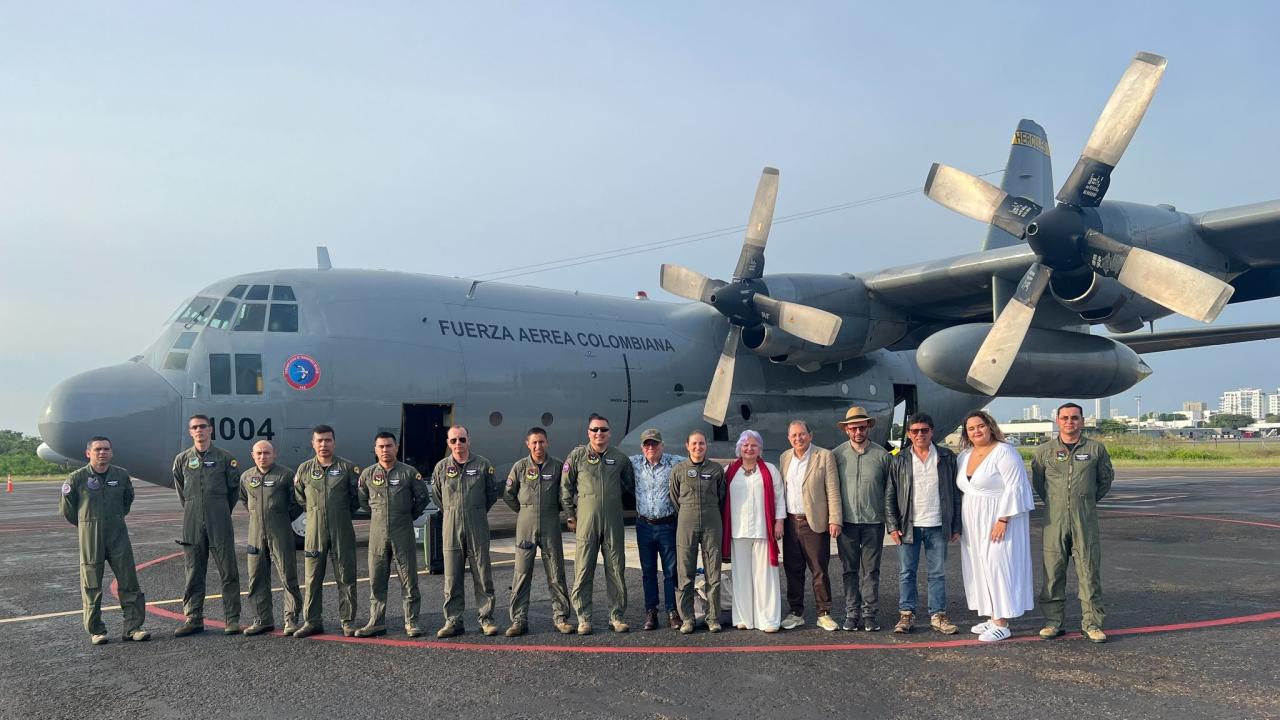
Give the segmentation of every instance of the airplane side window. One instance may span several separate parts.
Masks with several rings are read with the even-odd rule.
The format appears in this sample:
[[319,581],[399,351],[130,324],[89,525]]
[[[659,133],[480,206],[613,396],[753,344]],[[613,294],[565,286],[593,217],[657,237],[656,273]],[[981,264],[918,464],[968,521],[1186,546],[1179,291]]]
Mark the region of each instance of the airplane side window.
[[267,328],[271,332],[298,332],[298,308],[297,304],[272,303],[270,307],[270,317]]
[[265,323],[267,311],[267,305],[258,303],[246,303],[241,306],[239,316],[233,329],[236,331],[262,331]]
[[269,286],[267,285],[253,285],[249,290],[245,299],[250,300],[268,300]]
[[190,306],[191,302],[190,299],[180,304],[164,323],[167,324],[177,321],[184,311]]
[[209,354],[210,382],[210,394],[215,395],[231,395],[231,358],[229,354]]
[[209,322],[210,328],[226,330],[230,328],[232,320],[235,316],[237,303],[231,300],[223,300],[218,306]]
[[283,285],[273,286],[271,299],[275,301],[284,301],[293,302],[297,300],[292,289],[291,286]]
[[195,332],[182,332],[173,345],[173,350],[190,350],[194,344],[198,334]]
[[236,394],[241,395],[259,395],[263,394],[262,356],[258,354],[235,354]]
[[243,298],[248,286],[243,284],[235,286],[227,295],[228,298]]
[[177,370],[185,370],[188,356],[187,352],[169,352],[163,364],[164,369]]

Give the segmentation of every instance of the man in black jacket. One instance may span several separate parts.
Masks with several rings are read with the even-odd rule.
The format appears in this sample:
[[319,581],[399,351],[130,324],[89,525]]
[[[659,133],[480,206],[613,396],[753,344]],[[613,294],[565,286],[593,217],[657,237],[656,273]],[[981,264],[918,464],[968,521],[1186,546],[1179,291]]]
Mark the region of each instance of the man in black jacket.
[[886,528],[899,549],[899,620],[894,629],[894,633],[909,633],[914,625],[917,596],[917,572],[921,547],[926,551],[928,567],[928,600],[931,626],[942,634],[955,634],[958,628],[949,620],[946,610],[945,569],[948,542],[956,542],[961,533],[961,495],[956,486],[957,461],[954,452],[933,443],[933,420],[928,414],[916,413],[907,419],[907,431],[912,445],[893,457],[886,493]]

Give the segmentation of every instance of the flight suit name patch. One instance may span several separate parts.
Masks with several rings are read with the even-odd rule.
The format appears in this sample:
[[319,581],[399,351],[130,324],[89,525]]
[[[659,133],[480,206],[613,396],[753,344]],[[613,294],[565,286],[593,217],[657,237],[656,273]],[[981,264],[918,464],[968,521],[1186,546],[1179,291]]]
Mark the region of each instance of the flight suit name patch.
[[478,473],[478,471],[474,469],[468,469],[465,474],[468,476],[476,476]]
[[117,480],[108,480],[106,484],[110,487],[115,487],[119,485],[119,481]]
[[211,468],[216,465],[216,461],[212,460],[203,460],[203,466],[207,468]]
[[342,473],[340,468],[335,467],[328,470],[328,475],[332,477],[339,477]]
[[702,474],[701,477],[703,479],[710,479],[714,476],[710,473],[705,473],[707,474]]
[[1091,455],[1087,453],[1077,453],[1074,457],[1075,460],[1080,461],[1085,461],[1090,459]]
[[605,464],[608,465],[616,465],[617,461],[616,459],[610,458],[606,458],[605,460]]
[[266,487],[273,487],[276,483],[276,481],[272,479],[268,479],[263,481],[263,485]]
[[553,472],[549,474],[545,474],[540,477],[545,480],[549,480],[554,479],[555,476]]
[[400,485],[401,481],[397,478],[391,478],[388,482],[390,486],[394,487]]

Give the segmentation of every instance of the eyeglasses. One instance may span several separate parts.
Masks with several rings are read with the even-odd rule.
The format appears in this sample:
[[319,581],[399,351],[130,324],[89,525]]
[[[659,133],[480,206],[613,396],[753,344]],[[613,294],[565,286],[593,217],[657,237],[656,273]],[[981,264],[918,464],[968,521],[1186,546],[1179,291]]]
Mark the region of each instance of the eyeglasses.
[[1064,416],[1059,418],[1059,422],[1069,422],[1078,423],[1082,421],[1082,418],[1079,416]]
[[912,435],[923,434],[927,434],[932,432],[932,428],[918,428],[914,429],[909,429],[907,432]]
[[448,444],[463,444],[467,443],[468,438],[464,437],[460,437],[456,438],[452,438],[448,439]]
[[207,429],[211,427],[209,424],[199,424],[190,426],[190,430],[198,430]]
[[587,431],[594,433],[604,433],[610,431],[610,427],[590,427]]

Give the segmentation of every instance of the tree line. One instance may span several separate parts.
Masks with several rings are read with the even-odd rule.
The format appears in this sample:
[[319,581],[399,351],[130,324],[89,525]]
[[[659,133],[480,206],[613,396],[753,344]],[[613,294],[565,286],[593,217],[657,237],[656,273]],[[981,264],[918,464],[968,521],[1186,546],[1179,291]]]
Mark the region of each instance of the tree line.
[[38,436],[29,436],[17,431],[7,430],[0,430],[0,476],[11,475],[57,475],[66,474],[67,470],[57,465],[40,459],[36,454],[36,449],[42,441]]

